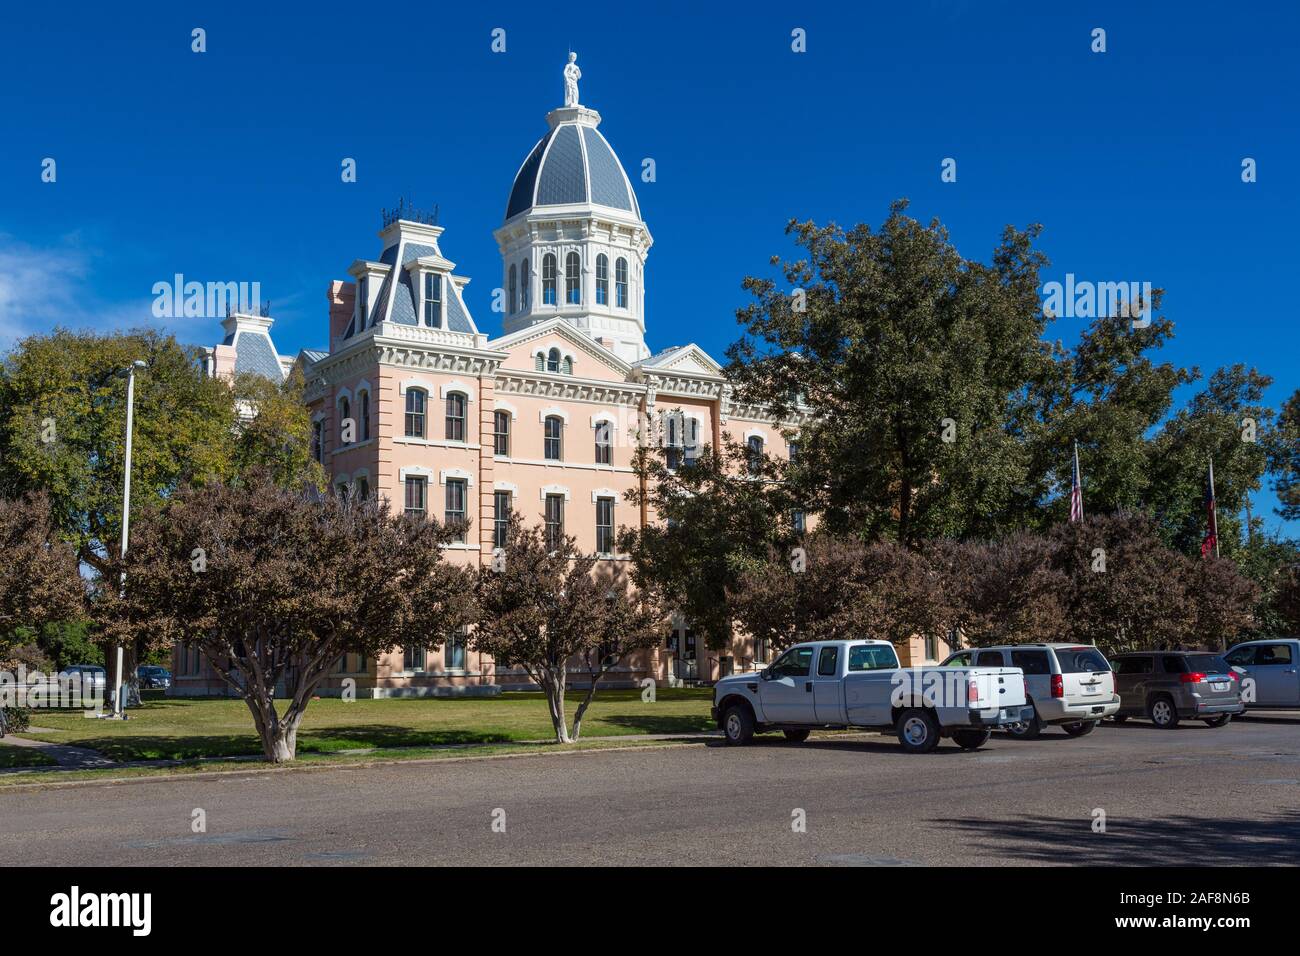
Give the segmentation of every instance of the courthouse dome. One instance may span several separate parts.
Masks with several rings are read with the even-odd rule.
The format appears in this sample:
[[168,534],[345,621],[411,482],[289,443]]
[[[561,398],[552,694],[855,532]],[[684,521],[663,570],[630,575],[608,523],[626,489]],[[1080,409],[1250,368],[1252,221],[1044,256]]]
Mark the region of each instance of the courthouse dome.
[[546,117],[552,128],[533,148],[516,174],[505,215],[506,221],[538,207],[592,205],[620,211],[635,219],[640,219],[639,209],[632,186],[616,154],[596,127],[600,121],[599,113],[580,106],[555,109]]

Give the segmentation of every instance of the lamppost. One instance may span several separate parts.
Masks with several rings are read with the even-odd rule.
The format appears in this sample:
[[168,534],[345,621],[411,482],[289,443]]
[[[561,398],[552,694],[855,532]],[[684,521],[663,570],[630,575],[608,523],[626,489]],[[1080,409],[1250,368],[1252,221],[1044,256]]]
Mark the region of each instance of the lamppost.
[[[146,369],[148,364],[142,360],[136,360],[129,366],[115,374],[119,377],[125,375],[127,380],[126,430],[125,437],[123,500],[121,529],[120,554],[124,558],[128,549],[133,424],[134,383],[136,371]],[[119,642],[116,651],[116,684],[114,698],[114,706],[115,716],[120,720],[124,715],[124,705],[123,690],[125,684],[123,672],[124,660],[124,646]],[[119,587],[124,590],[125,584],[125,571],[119,579]]]

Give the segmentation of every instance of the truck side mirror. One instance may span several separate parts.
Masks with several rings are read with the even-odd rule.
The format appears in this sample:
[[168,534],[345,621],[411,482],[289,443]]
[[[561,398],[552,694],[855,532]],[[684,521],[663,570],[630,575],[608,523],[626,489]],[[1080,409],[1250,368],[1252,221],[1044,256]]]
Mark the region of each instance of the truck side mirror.
[[770,666],[763,669],[760,673],[760,678],[765,681],[769,681],[773,679],[774,675],[772,668]]

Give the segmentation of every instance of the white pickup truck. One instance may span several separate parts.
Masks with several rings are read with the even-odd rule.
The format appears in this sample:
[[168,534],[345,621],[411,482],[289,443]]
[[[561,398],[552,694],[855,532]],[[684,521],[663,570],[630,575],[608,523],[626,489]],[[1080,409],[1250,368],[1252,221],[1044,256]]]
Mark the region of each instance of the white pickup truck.
[[877,640],[836,640],[797,644],[761,672],[724,677],[715,686],[713,716],[729,744],[748,744],[755,733],[780,730],[795,743],[807,739],[812,729],[872,728],[895,733],[904,749],[913,753],[928,753],[946,736],[965,749],[976,749],[986,742],[993,727],[1013,726],[1033,718],[1033,708],[1027,702],[1023,672],[1017,667],[901,667],[892,643]]

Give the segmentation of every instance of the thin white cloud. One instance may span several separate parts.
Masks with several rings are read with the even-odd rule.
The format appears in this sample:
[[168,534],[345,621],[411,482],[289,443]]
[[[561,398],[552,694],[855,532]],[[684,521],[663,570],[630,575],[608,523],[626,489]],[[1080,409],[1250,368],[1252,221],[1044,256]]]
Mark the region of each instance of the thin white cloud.
[[150,298],[120,301],[106,300],[95,293],[93,262],[96,256],[71,238],[49,247],[41,248],[22,242],[0,232],[0,349],[8,349],[19,339],[32,334],[47,332],[59,325],[74,329],[110,330],[147,326],[166,328],[168,324],[153,317]]

